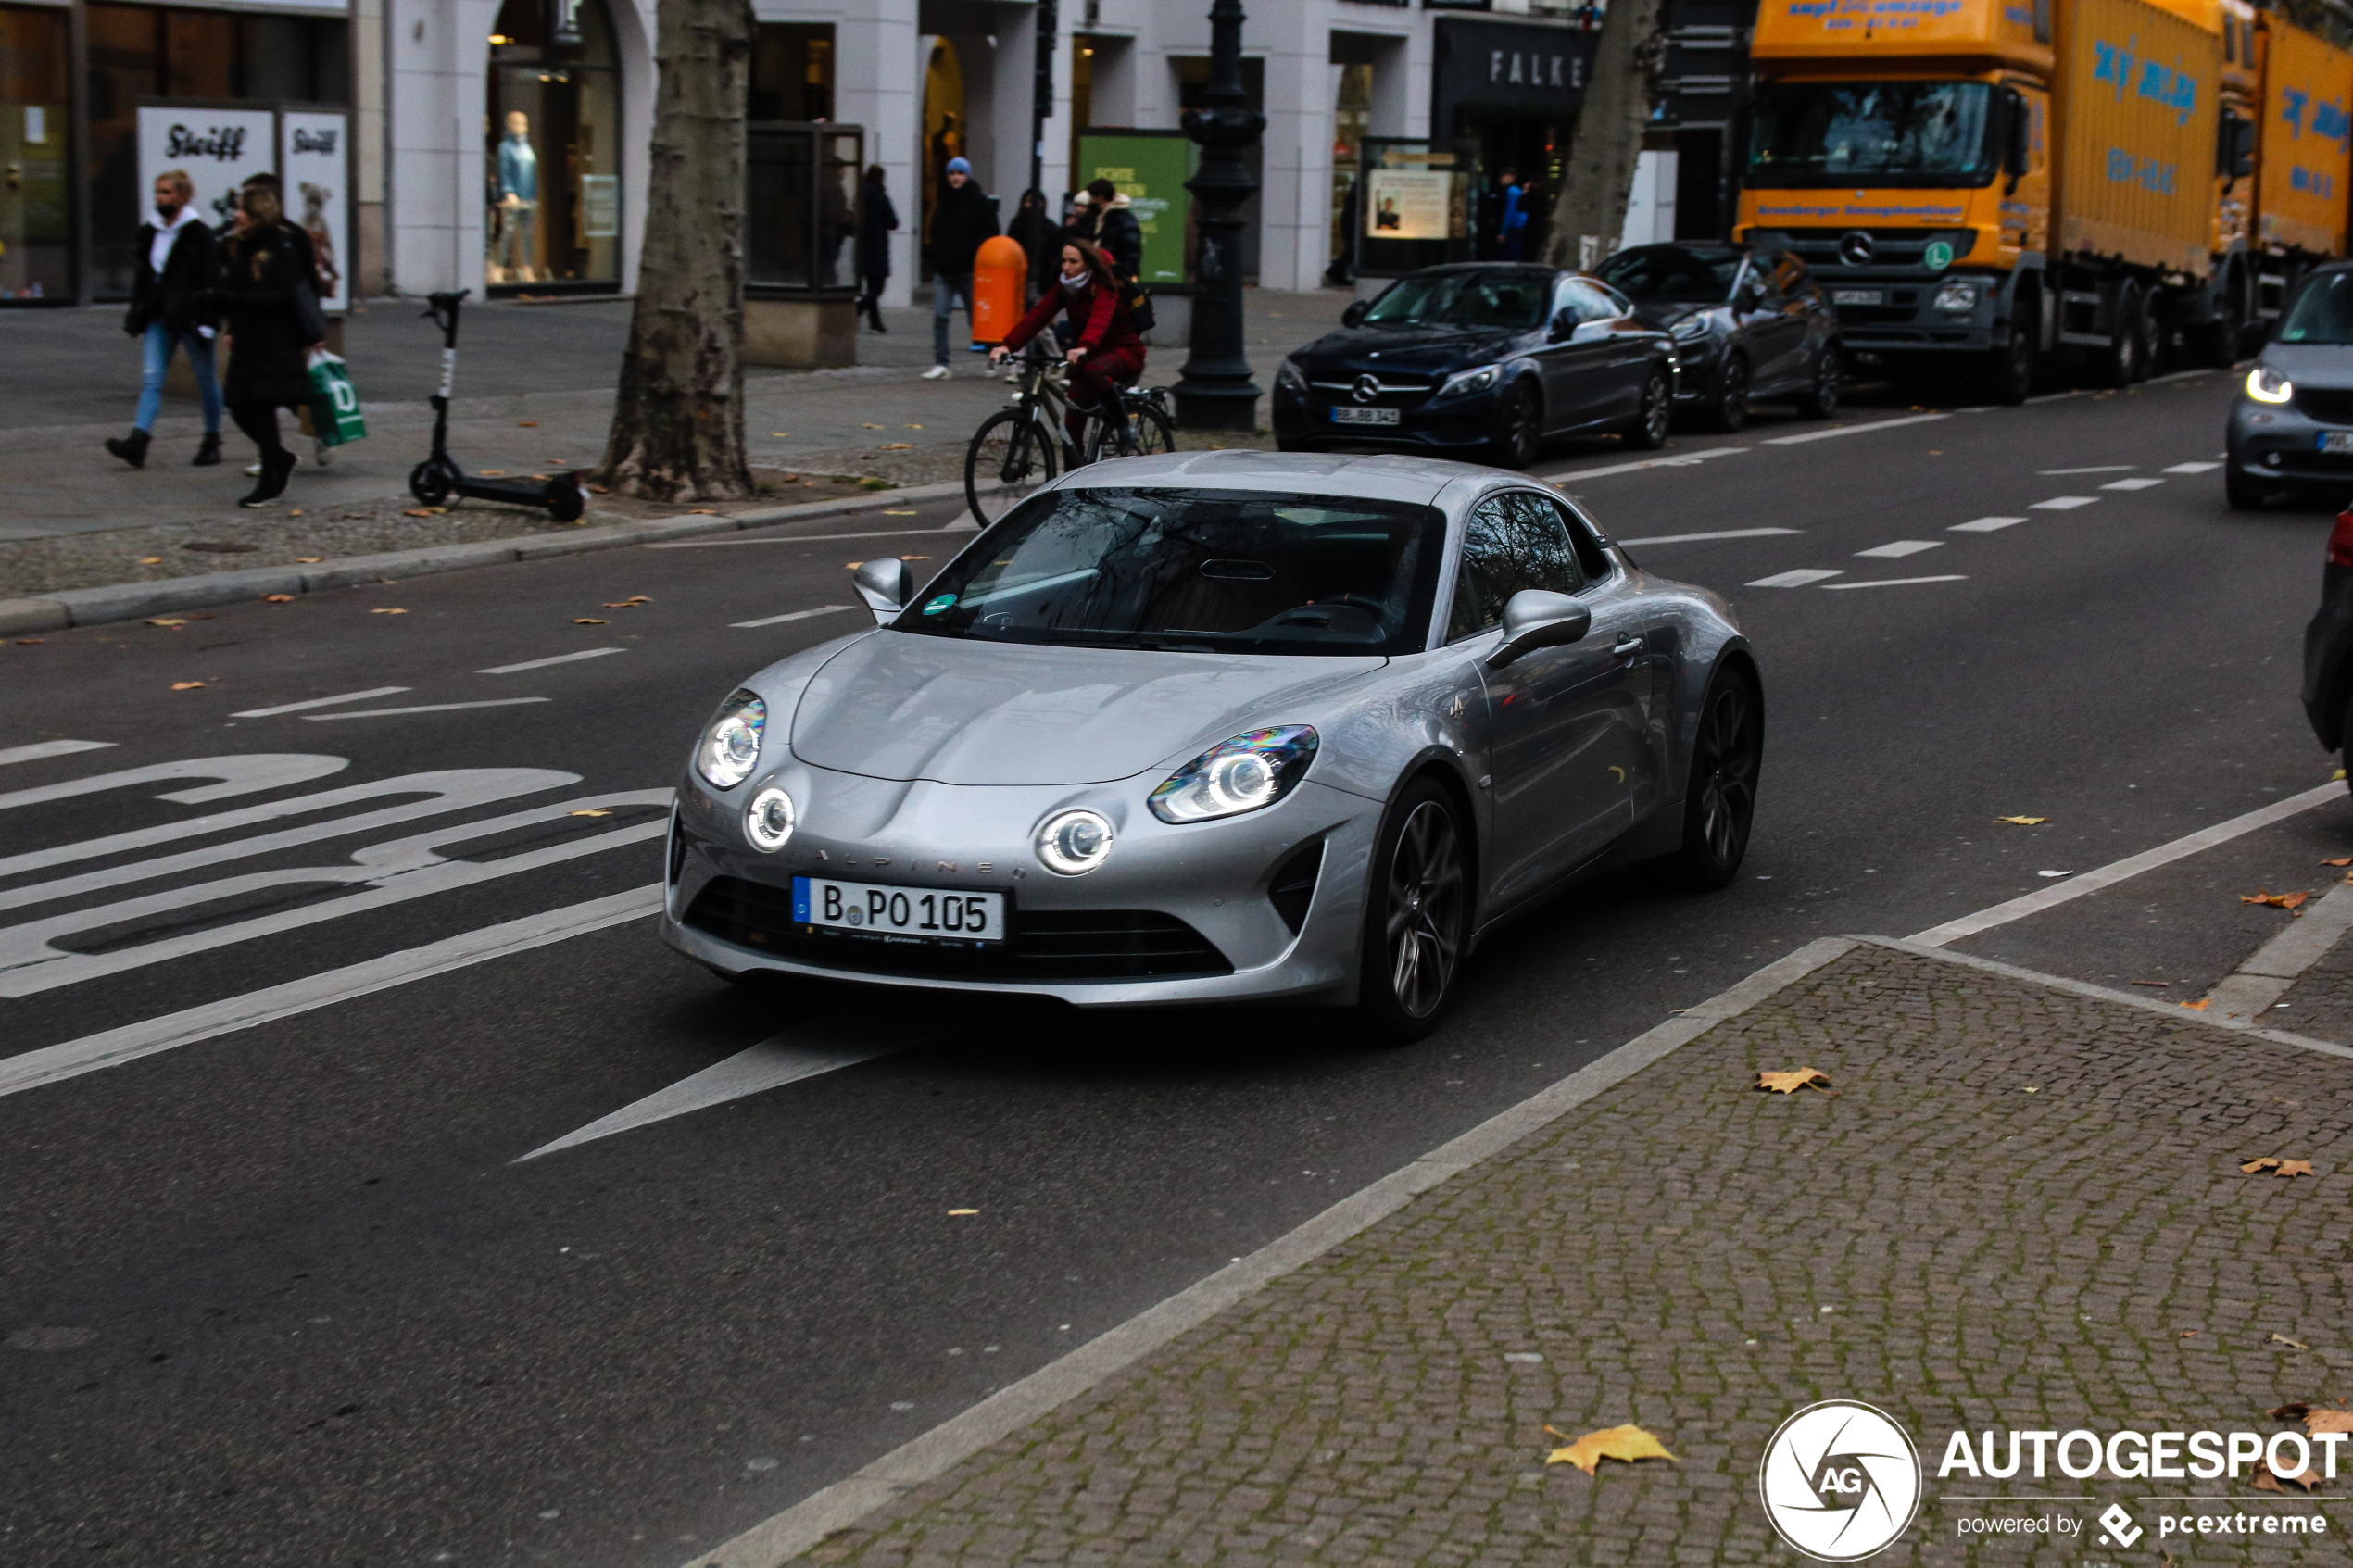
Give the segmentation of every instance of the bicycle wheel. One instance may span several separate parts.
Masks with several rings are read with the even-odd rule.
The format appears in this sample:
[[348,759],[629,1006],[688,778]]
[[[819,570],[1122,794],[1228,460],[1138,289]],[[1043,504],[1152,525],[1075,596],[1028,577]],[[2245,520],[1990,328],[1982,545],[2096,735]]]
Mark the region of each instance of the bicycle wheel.
[[1177,449],[1174,421],[1153,402],[1139,402],[1130,406],[1133,438],[1138,455],[1173,454]]
[[993,525],[1023,500],[1054,480],[1059,470],[1054,441],[1041,438],[1030,418],[1024,411],[1009,409],[996,413],[981,424],[968,447],[964,479],[967,501],[975,523],[984,528]]

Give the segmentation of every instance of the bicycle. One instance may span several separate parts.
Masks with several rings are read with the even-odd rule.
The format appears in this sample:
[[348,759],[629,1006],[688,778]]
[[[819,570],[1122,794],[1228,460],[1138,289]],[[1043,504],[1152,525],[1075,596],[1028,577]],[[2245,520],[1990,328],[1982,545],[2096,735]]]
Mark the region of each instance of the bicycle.
[[1119,388],[1115,414],[1099,406],[1080,410],[1087,418],[1081,440],[1075,449],[1063,433],[1070,405],[1065,363],[1050,330],[1021,350],[1019,392],[1011,406],[985,419],[968,445],[965,473],[967,502],[976,525],[988,527],[1055,479],[1064,466],[1073,468],[1105,458],[1175,452],[1176,437],[1163,389]]

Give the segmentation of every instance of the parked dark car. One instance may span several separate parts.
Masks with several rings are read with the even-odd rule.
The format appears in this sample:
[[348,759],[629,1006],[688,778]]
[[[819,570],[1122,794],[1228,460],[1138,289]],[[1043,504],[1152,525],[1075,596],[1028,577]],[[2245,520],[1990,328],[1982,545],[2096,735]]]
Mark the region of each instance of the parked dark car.
[[[2302,700],[2309,721],[2325,751],[2343,751],[2353,739],[2353,509],[2338,516],[2326,547],[2321,604],[2305,631]],[[2353,771],[2353,758],[2347,758],[2348,771]]]
[[1639,321],[1671,333],[1681,370],[1677,404],[1714,430],[1732,432],[1743,427],[1752,397],[1792,397],[1805,418],[1824,418],[1836,411],[1843,375],[1836,313],[1800,259],[1785,251],[1756,251],[1728,245],[1658,243],[1620,251],[1599,265],[1595,273],[1633,303]]
[[2225,491],[2230,506],[2254,509],[2277,494],[2320,494],[2340,502],[2353,493],[2353,264],[2340,263],[2316,269],[2304,278],[2239,389],[2226,426]]
[[1460,264],[1423,270],[1398,280],[1377,298],[1350,305],[1340,329],[1293,353],[1277,370],[1273,395],[1274,430],[1282,451],[1315,451],[1364,443],[1520,468],[1535,461],[1547,436],[1621,431],[1631,445],[1650,449],[1664,444],[1671,420],[1677,360],[1669,336],[1637,320],[1630,301],[1589,276],[1536,265]]

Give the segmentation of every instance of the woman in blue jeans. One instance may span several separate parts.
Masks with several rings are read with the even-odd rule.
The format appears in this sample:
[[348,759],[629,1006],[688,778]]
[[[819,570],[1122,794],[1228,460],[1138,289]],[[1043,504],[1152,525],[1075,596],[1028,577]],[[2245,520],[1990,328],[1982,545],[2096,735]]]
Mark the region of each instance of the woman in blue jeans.
[[157,220],[141,226],[133,299],[123,324],[128,334],[142,339],[143,369],[141,391],[132,430],[127,437],[107,439],[107,450],[136,468],[144,466],[161,400],[162,387],[174,346],[184,348],[198,386],[206,432],[193,464],[197,467],[220,463],[222,398],[214,370],[215,317],[199,307],[199,297],[219,285],[219,251],[214,235],[192,209],[193,182],[184,171],[171,170],[157,177],[154,191]]

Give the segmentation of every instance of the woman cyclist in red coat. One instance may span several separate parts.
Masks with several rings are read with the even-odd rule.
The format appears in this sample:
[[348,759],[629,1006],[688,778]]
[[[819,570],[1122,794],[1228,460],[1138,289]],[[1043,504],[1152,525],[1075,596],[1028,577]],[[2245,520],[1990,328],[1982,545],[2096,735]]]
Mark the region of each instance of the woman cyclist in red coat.
[[1083,438],[1086,409],[1113,403],[1114,385],[1133,384],[1145,368],[1146,348],[1131,321],[1115,275],[1101,250],[1075,242],[1065,242],[1060,248],[1061,276],[989,355],[993,365],[1022,347],[1046,327],[1058,312],[1068,315],[1066,336],[1076,336],[1067,351],[1069,404],[1068,434],[1074,445]]

